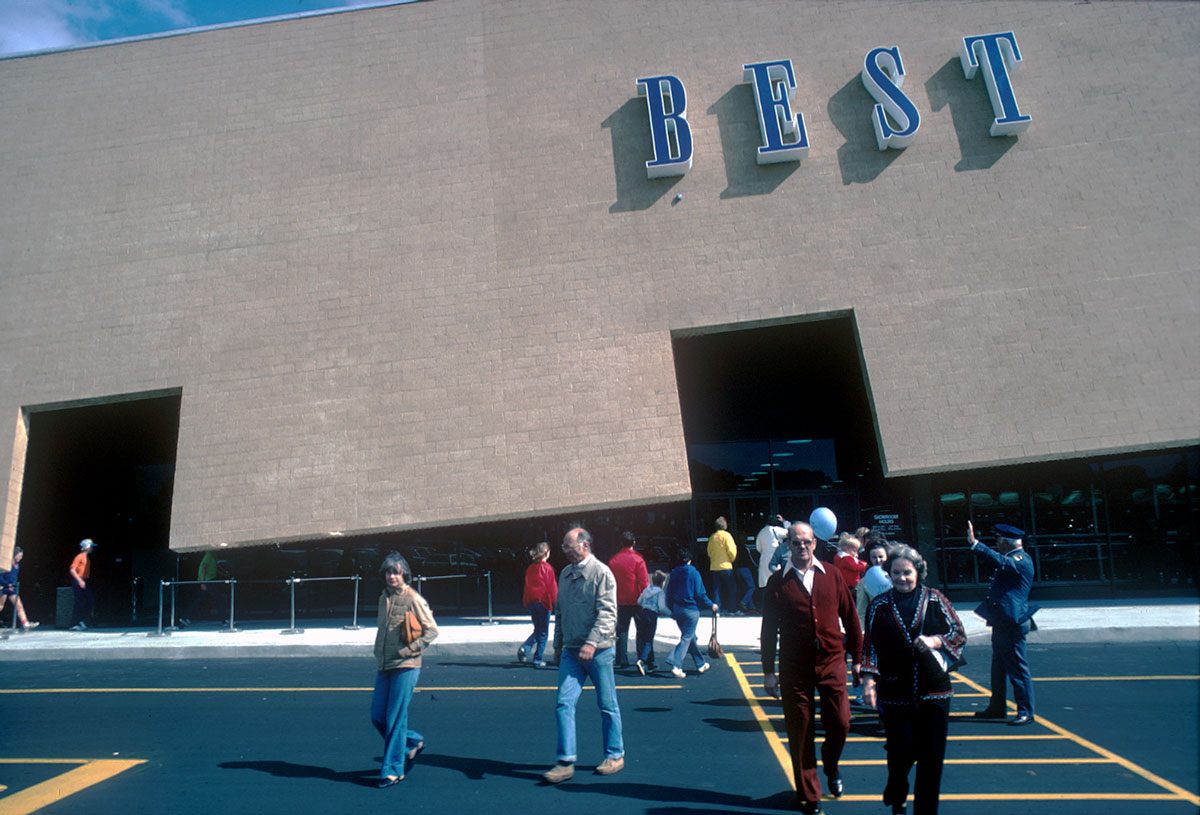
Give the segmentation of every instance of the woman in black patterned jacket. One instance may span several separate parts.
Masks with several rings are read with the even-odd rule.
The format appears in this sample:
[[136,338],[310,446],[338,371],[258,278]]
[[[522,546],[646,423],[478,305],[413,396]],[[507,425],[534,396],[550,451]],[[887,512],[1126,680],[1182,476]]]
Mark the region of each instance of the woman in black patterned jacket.
[[878,701],[887,741],[888,780],[883,795],[883,803],[892,807],[893,813],[904,813],[909,787],[908,775],[915,762],[917,766],[914,795],[914,815],[937,812],[952,693],[950,676],[947,667],[959,661],[966,639],[960,620],[947,598],[941,592],[921,584],[928,571],[923,557],[912,548],[898,543],[890,547],[885,568],[893,580],[893,588],[873,600],[867,612],[863,668],[864,700],[873,707]]

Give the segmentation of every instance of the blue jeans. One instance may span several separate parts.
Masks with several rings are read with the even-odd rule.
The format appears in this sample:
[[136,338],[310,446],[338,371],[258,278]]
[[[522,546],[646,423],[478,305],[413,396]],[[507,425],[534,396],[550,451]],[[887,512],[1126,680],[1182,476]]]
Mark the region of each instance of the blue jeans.
[[707,663],[696,643],[696,631],[699,619],[699,612],[698,608],[678,607],[672,611],[673,618],[679,626],[681,633],[680,641],[667,658],[667,662],[673,667],[681,667],[685,655],[691,656],[697,669]]
[[615,692],[614,649],[610,647],[596,651],[592,660],[579,660],[579,649],[564,648],[560,655],[556,708],[557,726],[557,761],[572,764],[577,758],[575,711],[585,679],[591,679],[596,691],[597,704],[600,711],[605,758],[618,758],[624,756],[621,715]]
[[378,671],[371,703],[371,721],[384,740],[383,760],[380,772],[381,777],[405,775],[406,752],[417,747],[424,739],[420,733],[408,729],[409,706],[419,677],[420,668]]
[[534,628],[534,632],[526,640],[520,648],[527,653],[530,648],[536,645],[533,655],[533,662],[542,662],[545,648],[547,643],[549,630],[549,611],[542,603],[534,602],[528,608]]

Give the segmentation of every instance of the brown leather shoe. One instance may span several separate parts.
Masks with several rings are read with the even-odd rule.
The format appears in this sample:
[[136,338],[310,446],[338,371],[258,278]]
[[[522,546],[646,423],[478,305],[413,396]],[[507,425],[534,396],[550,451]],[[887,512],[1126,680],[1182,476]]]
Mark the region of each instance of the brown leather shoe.
[[564,782],[572,778],[574,774],[574,764],[567,764],[559,763],[543,774],[543,779],[550,784],[556,784]]
[[597,766],[595,772],[601,775],[611,775],[619,772],[624,769],[625,764],[623,756],[615,758],[609,757],[604,760],[601,764]]

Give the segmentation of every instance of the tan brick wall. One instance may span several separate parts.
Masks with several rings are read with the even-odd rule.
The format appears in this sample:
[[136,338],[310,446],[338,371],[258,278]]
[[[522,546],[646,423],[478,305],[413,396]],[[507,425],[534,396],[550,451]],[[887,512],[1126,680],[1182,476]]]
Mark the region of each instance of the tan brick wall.
[[[1200,7],[1189,4],[675,2],[671,4],[440,1],[0,61],[0,409],[168,387],[183,388],[172,538],[175,549],[428,525],[672,499],[690,490],[669,338],[672,330],[854,309],[889,474],[895,475],[1190,443],[1199,437],[1197,214],[1200,192],[1195,148]],[[752,162],[759,135],[740,64],[776,56],[793,58],[813,149],[802,166],[760,169]],[[666,70],[685,80],[696,147],[695,169],[679,182],[645,180],[649,143],[634,79]],[[991,114],[982,80],[964,81],[956,59],[961,36],[1014,29],[1026,60],[1014,83],[1033,126],[1016,140],[987,137]],[[877,153],[858,71],[868,48],[899,44],[923,123],[917,142],[896,156]],[[0,424],[0,450],[13,449],[9,427]]]

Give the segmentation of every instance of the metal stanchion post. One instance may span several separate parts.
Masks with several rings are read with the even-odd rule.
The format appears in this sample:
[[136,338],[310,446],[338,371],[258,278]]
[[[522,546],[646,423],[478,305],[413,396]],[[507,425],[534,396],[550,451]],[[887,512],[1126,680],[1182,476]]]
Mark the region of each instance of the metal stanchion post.
[[498,621],[494,620],[493,615],[491,571],[485,571],[485,576],[487,583],[487,609],[488,619],[480,624],[482,625],[499,625]]
[[342,630],[360,630],[361,628],[358,623],[359,589],[362,576],[356,575],[352,577],[354,584],[354,599],[352,624],[348,626],[344,626]]
[[158,621],[157,630],[149,633],[148,637],[156,637],[169,636],[171,632],[163,630],[163,608],[164,602],[163,587],[167,581],[160,581],[158,612]]
[[292,577],[286,581],[290,586],[290,628],[282,631],[281,634],[287,635],[304,633],[303,629],[296,628],[295,613],[295,600],[296,586],[300,579]]
[[171,631],[175,631],[179,630],[176,623],[176,601],[177,595],[176,582],[170,582],[171,594],[171,605],[170,624],[167,630]]
[[236,579],[230,579],[225,581],[229,587],[230,601],[228,627],[221,629],[222,633],[236,633],[240,630],[235,627],[234,611],[235,601]]

